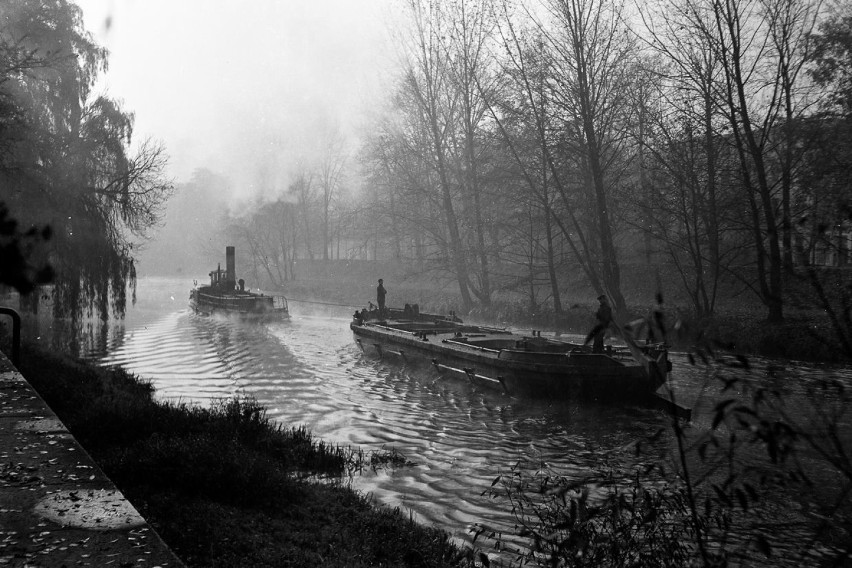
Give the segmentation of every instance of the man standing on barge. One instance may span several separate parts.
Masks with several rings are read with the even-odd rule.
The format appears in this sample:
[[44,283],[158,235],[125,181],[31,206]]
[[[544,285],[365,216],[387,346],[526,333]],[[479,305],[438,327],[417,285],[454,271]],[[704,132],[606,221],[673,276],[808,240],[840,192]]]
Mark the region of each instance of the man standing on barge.
[[586,345],[593,340],[593,344],[592,353],[603,353],[604,349],[604,339],[606,332],[612,321],[612,311],[606,295],[600,295],[598,298],[600,305],[595,315],[598,322],[597,324],[588,335],[585,340],[584,345]]
[[380,318],[384,317],[385,310],[385,306],[386,290],[383,285],[383,279],[379,279],[377,289],[377,302],[379,310],[379,316]]

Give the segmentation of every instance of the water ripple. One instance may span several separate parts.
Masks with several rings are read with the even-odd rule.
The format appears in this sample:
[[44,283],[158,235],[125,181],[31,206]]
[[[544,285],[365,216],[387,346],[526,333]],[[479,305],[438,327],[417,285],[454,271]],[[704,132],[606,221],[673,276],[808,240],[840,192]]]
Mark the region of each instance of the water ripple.
[[[514,522],[508,509],[481,495],[497,474],[522,461],[530,471],[548,465],[579,479],[596,474],[606,460],[630,459],[626,447],[635,440],[656,432],[667,420],[659,411],[643,407],[613,406],[544,400],[517,399],[439,376],[431,371],[372,359],[361,353],[348,330],[348,311],[312,317],[295,315],[292,321],[263,325],[199,316],[165,303],[163,308],[148,311],[142,323],[129,326],[123,337],[109,343],[109,352],[100,355],[103,364],[121,366],[153,382],[159,397],[208,404],[215,399],[240,394],[254,397],[267,408],[269,416],[286,425],[306,425],[317,437],[333,444],[376,450],[393,448],[405,455],[414,465],[389,471],[366,472],[353,480],[354,486],[384,503],[409,509],[419,521],[441,526],[460,539],[467,539],[469,524],[479,522],[510,528]],[[683,396],[700,399],[702,378],[676,360],[675,384]],[[662,449],[672,441],[664,436],[659,442]]]

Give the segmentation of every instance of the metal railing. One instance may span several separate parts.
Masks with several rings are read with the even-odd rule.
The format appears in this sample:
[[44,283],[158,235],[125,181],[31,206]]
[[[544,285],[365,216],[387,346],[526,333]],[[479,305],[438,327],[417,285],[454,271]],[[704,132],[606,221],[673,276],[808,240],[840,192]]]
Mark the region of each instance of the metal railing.
[[12,348],[11,361],[13,365],[18,366],[20,362],[21,329],[21,317],[14,309],[6,307],[0,307],[0,315],[8,315],[11,317],[13,325],[12,338]]

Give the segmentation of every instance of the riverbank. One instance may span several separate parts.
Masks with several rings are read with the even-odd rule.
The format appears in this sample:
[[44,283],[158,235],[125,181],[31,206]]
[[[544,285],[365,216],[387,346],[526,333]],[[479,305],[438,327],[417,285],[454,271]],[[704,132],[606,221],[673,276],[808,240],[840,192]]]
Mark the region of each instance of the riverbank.
[[284,428],[270,423],[261,407],[249,400],[227,400],[209,409],[154,400],[152,387],[119,369],[103,369],[25,346],[20,370],[109,477],[187,566],[211,567],[268,566],[465,566],[468,553],[453,545],[444,531],[419,525],[401,511],[378,506],[345,484],[346,471],[401,459],[396,454],[367,456],[315,440],[302,428]]
[[0,566],[55,568],[75,566],[158,566],[162,568],[177,568],[184,565],[108,478],[45,402],[6,357],[0,352],[0,504]]

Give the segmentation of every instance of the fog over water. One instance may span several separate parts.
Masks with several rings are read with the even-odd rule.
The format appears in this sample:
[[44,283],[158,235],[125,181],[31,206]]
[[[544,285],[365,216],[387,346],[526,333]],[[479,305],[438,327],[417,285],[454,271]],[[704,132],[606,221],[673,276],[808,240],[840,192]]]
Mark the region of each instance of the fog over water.
[[337,123],[350,140],[383,91],[383,84],[396,60],[386,41],[395,9],[389,0],[258,1],[206,0],[79,0],[86,26],[97,42],[109,50],[109,69],[102,77],[97,90],[122,101],[136,116],[135,143],[150,137],[164,143],[170,156],[170,173],[177,183],[186,182],[196,168],[207,168],[230,177],[238,197],[253,196],[259,172],[272,172],[286,180],[287,170],[309,150],[312,133]]

